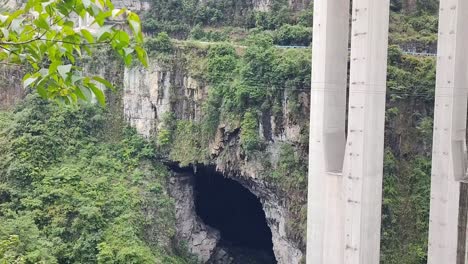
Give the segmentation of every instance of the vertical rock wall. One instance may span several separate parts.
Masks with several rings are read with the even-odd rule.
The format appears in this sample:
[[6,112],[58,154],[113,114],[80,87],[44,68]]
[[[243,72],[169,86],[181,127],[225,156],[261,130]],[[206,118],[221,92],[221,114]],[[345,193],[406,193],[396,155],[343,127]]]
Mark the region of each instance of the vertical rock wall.
[[23,73],[19,67],[13,66],[9,66],[1,65],[0,68],[0,110],[3,110],[11,108],[23,99],[27,92],[22,85],[22,79]]
[[[175,64],[170,67],[163,67],[155,62],[148,69],[144,70],[137,67],[125,70],[123,103],[125,117],[139,132],[147,137],[158,135],[158,127],[162,124],[162,117],[167,113],[171,112],[179,119],[196,121],[201,119],[202,113],[202,105],[207,96],[208,87],[191,77],[185,66]],[[286,231],[289,217],[287,205],[283,204],[284,194],[277,190],[261,177],[265,169],[260,161],[252,160],[247,160],[240,154],[239,128],[225,129],[221,123],[215,141],[211,144],[212,162],[217,170],[237,181],[247,188],[259,198],[265,212],[268,224],[272,232],[274,252],[279,264],[295,264],[300,262],[303,254],[295,242],[288,238]],[[286,122],[282,124],[274,124],[274,117],[266,118],[272,127],[281,127],[269,142],[266,150],[274,163],[278,155],[279,146],[283,142],[298,142],[301,125]],[[200,240],[191,236],[194,224],[180,225],[179,234],[184,237],[188,237],[191,244],[192,252],[200,254],[201,259],[206,259],[206,255],[210,250],[214,237],[209,238],[210,243],[199,244]],[[184,222],[187,217],[182,213],[178,212],[178,221]],[[186,184],[183,189],[179,189],[176,193],[186,192],[191,193]],[[259,132],[263,136],[263,130],[267,125],[263,125]],[[288,120],[286,110],[284,120]],[[175,195],[177,201],[180,195]],[[200,245],[204,249],[198,249]]]
[[197,215],[195,209],[194,179],[193,175],[186,173],[174,173],[170,180],[169,191],[171,196],[175,199],[177,236],[178,240],[188,242],[187,246],[190,252],[194,254],[204,263],[210,259],[217,245],[220,238],[220,235],[218,231],[204,224],[202,220]]

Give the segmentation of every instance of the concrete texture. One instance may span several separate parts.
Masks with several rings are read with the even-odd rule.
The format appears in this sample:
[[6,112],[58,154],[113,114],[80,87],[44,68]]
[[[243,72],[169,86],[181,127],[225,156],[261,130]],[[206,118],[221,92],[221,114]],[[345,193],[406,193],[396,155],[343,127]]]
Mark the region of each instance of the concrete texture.
[[312,52],[312,76],[309,153],[308,204],[307,259],[307,263],[321,264],[330,263],[343,263],[344,244],[340,242],[344,239],[343,221],[344,215],[343,190],[341,172],[343,163],[345,146],[345,128],[348,50],[349,20],[350,0],[331,0],[327,1],[315,1],[314,6],[314,26]]
[[346,77],[347,78],[346,64],[348,60],[349,1],[343,0],[316,1],[314,8],[314,41],[313,46],[310,137],[308,219],[307,264],[364,264],[379,263],[380,247],[380,230],[382,187],[386,81],[389,14],[389,0],[353,0],[352,17],[348,122],[348,137],[345,144]]
[[348,134],[343,175],[345,202],[345,264],[362,264],[379,263],[380,251],[380,235],[383,168],[384,135],[386,79],[389,17],[389,0],[354,0],[352,11],[351,49],[350,62],[350,86],[348,120]]
[[466,133],[467,93],[468,81],[467,77],[468,57],[468,32],[466,28],[468,21],[468,2],[464,0],[441,0],[440,9],[436,90],[433,147],[430,220],[429,229],[429,241],[428,264],[451,263],[466,263],[466,203],[460,203],[462,197],[466,196],[466,188],[462,188],[460,181],[466,180]]

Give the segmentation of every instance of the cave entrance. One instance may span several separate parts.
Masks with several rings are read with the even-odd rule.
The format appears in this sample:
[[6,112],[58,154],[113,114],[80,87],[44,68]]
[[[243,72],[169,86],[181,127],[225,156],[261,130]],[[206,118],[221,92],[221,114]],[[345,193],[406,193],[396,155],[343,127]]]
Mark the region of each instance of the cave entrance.
[[221,238],[220,242],[220,246],[229,249],[241,258],[254,259],[256,263],[269,264],[276,263],[273,251],[272,234],[270,229],[267,224],[265,214],[258,198],[239,183],[231,179],[226,178],[220,173],[209,167],[203,167],[198,169],[195,175],[195,198],[196,212],[206,224],[220,231]]

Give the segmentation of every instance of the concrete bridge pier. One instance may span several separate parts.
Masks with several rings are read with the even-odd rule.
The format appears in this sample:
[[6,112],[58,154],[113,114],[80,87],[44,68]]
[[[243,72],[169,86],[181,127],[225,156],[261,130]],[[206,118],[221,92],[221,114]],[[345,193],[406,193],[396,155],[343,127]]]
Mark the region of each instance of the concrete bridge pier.
[[386,87],[389,16],[389,0],[354,0],[352,11],[351,49],[350,60],[350,78],[348,120],[348,133],[343,174],[345,199],[345,260],[341,263],[352,264],[378,264],[380,260],[380,242],[383,166]]
[[343,165],[345,146],[345,129],[346,107],[349,18],[350,0],[330,0],[326,1],[314,1],[314,25],[312,51],[312,73],[309,154],[308,201],[307,263],[322,264],[342,263],[344,256],[344,227],[343,178],[341,174]]
[[429,227],[428,264],[462,264],[467,263],[466,251],[468,199],[467,177],[466,142],[467,97],[468,83],[468,31],[466,27],[468,23],[468,0],[441,0],[440,4],[436,87],[435,98],[431,188],[430,222]]
[[[349,34],[350,0],[315,1],[314,8],[314,40],[312,50],[312,82],[309,166],[307,264],[379,264],[382,180],[387,54],[388,42],[389,0],[353,0],[352,15],[352,28]],[[350,70],[347,138],[345,133],[346,121],[347,63],[350,59]],[[348,59],[348,35],[351,36],[351,55]]]

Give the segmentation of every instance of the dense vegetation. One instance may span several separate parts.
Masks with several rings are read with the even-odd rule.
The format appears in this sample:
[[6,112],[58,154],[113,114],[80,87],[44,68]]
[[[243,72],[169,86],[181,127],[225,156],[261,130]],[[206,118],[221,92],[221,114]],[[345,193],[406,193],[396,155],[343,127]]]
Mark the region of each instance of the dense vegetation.
[[[165,147],[171,143],[171,156],[183,166],[203,161],[208,155],[207,148],[210,141],[214,139],[216,130],[221,123],[232,128],[242,126],[242,132],[240,138],[242,147],[246,155],[262,149],[264,139],[270,140],[272,133],[279,134],[283,127],[275,127],[276,131],[266,131],[264,135],[258,135],[258,124],[263,114],[272,114],[281,125],[283,116],[283,105],[286,105],[292,122],[304,121],[306,117],[302,114],[300,96],[310,89],[310,52],[306,50],[296,50],[292,49],[284,50],[275,48],[271,37],[266,34],[260,34],[249,39],[249,46],[242,50],[240,55],[235,46],[227,43],[213,45],[205,47],[189,47],[184,49],[186,58],[174,57],[175,60],[188,60],[186,64],[195,65],[188,70],[201,81],[207,82],[210,86],[207,99],[204,105],[204,116],[202,122],[198,124],[175,120],[173,116],[165,118],[163,134],[159,136],[158,144]],[[199,133],[199,137],[191,137],[186,134]],[[202,151],[187,151],[193,147]],[[180,56],[177,54],[169,54],[166,56]],[[199,153],[206,153],[204,157]]]
[[275,37],[275,43],[282,45],[309,45],[312,33],[311,29],[312,19],[312,4],[302,10],[294,12],[289,6],[287,0],[273,0],[266,10],[255,9],[253,0],[211,0],[207,1],[193,0],[182,1],[178,0],[163,1],[159,0],[151,0],[152,8],[144,14],[143,27],[146,32],[151,33],[168,32],[172,37],[183,38],[190,37],[194,39],[208,41],[221,41],[232,39],[243,38],[253,32],[267,31]]
[[437,40],[438,20],[437,16],[438,12],[438,0],[418,0],[414,1],[408,0],[391,0],[390,29],[390,36],[389,40],[390,44],[400,45],[403,49],[420,52],[430,52],[435,53],[437,44]]
[[172,238],[175,231],[173,202],[166,193],[167,169],[153,159],[156,151],[131,129],[113,125],[106,121],[113,116],[96,106],[65,107],[47,103],[33,96],[24,101],[14,112],[0,112],[0,263],[187,263],[181,258],[173,256]]
[[[210,85],[208,98],[204,106],[204,119],[200,122],[177,120],[173,115],[165,118],[163,128],[158,137],[158,146],[166,150],[170,158],[184,165],[210,162],[209,143],[213,141],[216,129],[220,123],[230,134],[240,127],[240,145],[247,160],[256,160],[264,165],[264,178],[288,194],[291,199],[286,201],[292,215],[288,230],[290,236],[303,247],[305,240],[305,208],[307,149],[307,127],[303,126],[303,140],[300,145],[283,144],[280,149],[278,163],[269,165],[265,147],[271,137],[282,130],[258,134],[260,123],[265,129],[262,116],[271,114],[277,124],[282,124],[285,108],[289,122],[308,123],[299,96],[310,88],[310,58],[307,50],[284,50],[273,47],[271,38],[261,34],[251,39],[250,46],[238,53],[235,45],[223,44],[189,49],[188,64],[193,66],[193,75],[206,80]],[[382,263],[398,263],[421,264],[426,262],[430,180],[430,162],[435,75],[435,59],[431,57],[416,57],[404,55],[398,46],[391,46],[389,50],[386,140],[382,226]],[[233,157],[226,153],[226,160]]]
[[[143,22],[146,31],[156,35],[145,43],[153,59],[168,67],[174,62],[186,65],[190,76],[209,86],[208,97],[203,106],[203,118],[198,121],[183,120],[174,113],[165,115],[154,147],[123,126],[111,127],[118,133],[109,135],[108,113],[98,108],[87,106],[80,109],[58,107],[31,98],[13,113],[4,112],[0,116],[0,256],[6,264],[15,260],[27,262],[126,263],[186,263],[184,259],[172,255],[184,255],[182,251],[176,251],[170,242],[174,232],[172,202],[165,190],[167,171],[153,158],[162,156],[186,165],[212,162],[209,146],[215,139],[217,129],[221,124],[226,132],[239,137],[241,155],[245,160],[258,162],[264,168],[264,178],[288,198],[285,202],[291,213],[287,234],[304,249],[306,189],[308,119],[302,98],[307,97],[310,86],[310,50],[280,49],[274,45],[308,45],[311,37],[312,6],[305,10],[294,11],[287,7],[287,1],[277,0],[270,11],[253,10],[251,1],[217,0],[201,5],[198,0],[152,0],[152,6]],[[392,0],[388,78],[389,91],[387,101],[381,262],[387,264],[426,264],[430,177],[430,162],[435,74],[435,60],[431,58],[406,56],[401,50],[433,51],[437,29],[437,0],[404,1]],[[282,126],[269,127],[266,121],[270,114],[276,124],[301,124],[303,139],[296,145],[285,143],[280,146],[277,163],[271,164],[265,150],[273,136],[282,133]],[[174,42],[169,37],[191,38],[194,42]],[[220,158],[228,160],[234,155],[224,151]],[[206,44],[198,41],[221,42],[225,43]]]
[[435,58],[402,56],[401,49],[423,52],[436,52],[438,20],[437,16],[438,8],[438,0],[422,0],[414,1],[394,0],[391,5],[392,9],[390,20],[390,37],[389,42],[394,45],[389,48],[388,84],[390,94],[387,101],[386,128],[386,149],[384,165],[384,187],[382,226],[382,250],[381,263],[395,264],[399,263],[422,264],[427,262],[427,243],[429,219],[431,154],[433,111],[435,79]]
[[[288,207],[292,212],[289,235],[303,247],[305,243],[305,221],[306,177],[307,141],[308,131],[307,126],[301,126],[301,135],[303,139],[299,144],[284,143],[279,152],[281,159],[273,164],[266,148],[273,138],[284,133],[285,125],[307,124],[307,115],[303,115],[306,105],[303,98],[308,96],[310,85],[310,49],[279,49],[274,47],[272,37],[268,34],[258,34],[248,38],[246,48],[227,43],[202,46],[192,46],[188,43],[179,49],[183,51],[165,55],[172,58],[166,61],[184,61],[191,77],[196,77],[198,81],[209,85],[208,95],[202,106],[203,112],[201,120],[197,121],[183,119],[174,114],[165,116],[156,140],[160,152],[166,154],[171,160],[179,162],[181,166],[194,165],[201,163],[208,164],[213,162],[210,146],[215,140],[219,126],[223,126],[225,133],[234,135],[239,138],[238,147],[244,160],[260,163],[263,169],[260,176],[277,186],[287,199]],[[236,159],[229,149],[219,154],[222,161],[229,162]],[[263,126],[263,134],[259,133],[259,126]],[[179,97],[174,93],[174,100]]]
[[426,263],[428,227],[429,222],[431,148],[435,77],[435,58],[403,56],[398,47],[392,46],[389,50],[388,82],[389,94],[387,101],[386,122],[386,148],[384,166],[384,187],[382,226],[382,263],[400,263],[421,264]]

